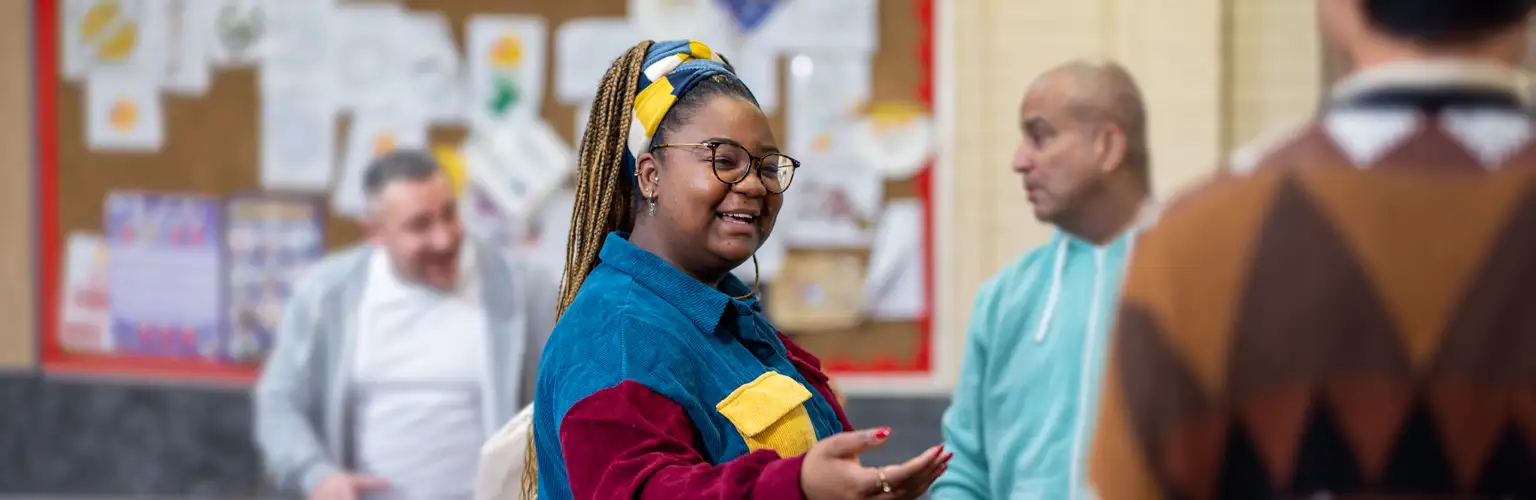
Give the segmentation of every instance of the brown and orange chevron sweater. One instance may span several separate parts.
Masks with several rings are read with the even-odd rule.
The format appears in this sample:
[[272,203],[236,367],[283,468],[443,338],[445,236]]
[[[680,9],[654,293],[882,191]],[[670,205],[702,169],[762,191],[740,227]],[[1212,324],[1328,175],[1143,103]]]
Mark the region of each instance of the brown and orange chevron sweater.
[[1102,499],[1435,498],[1536,498],[1536,140],[1514,70],[1467,62],[1412,63],[1362,72],[1335,89],[1335,101],[1322,116],[1256,155],[1239,156],[1231,171],[1168,207],[1158,225],[1141,238],[1129,272],[1105,381],[1090,471],[1094,487]]

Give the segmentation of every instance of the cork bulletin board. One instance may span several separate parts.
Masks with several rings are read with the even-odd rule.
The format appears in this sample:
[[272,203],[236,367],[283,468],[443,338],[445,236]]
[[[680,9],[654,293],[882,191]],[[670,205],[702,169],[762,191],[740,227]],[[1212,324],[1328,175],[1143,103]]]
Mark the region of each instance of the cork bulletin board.
[[[71,231],[100,231],[104,199],[113,190],[165,191],[223,197],[259,189],[258,168],[260,101],[256,68],[215,69],[209,90],[201,97],[164,96],[165,140],[160,150],[146,153],[99,152],[87,149],[83,82],[63,81],[60,74],[59,17],[62,0],[37,0],[34,11],[39,169],[40,298],[43,323],[41,343],[45,371],[106,374],[170,374],[174,377],[249,380],[252,367],[219,365],[203,362],[94,356],[66,352],[55,339],[63,245]],[[932,0],[879,0],[879,52],[873,57],[873,100],[916,101],[932,107]],[[805,347],[823,359],[832,371],[925,372],[931,366],[927,317],[914,322],[864,323],[848,329],[796,337]],[[409,0],[398,2],[411,11],[440,12],[446,16],[462,49],[466,20],[473,14],[514,14],[543,16],[552,33],[563,21],[576,18],[624,16],[625,0]],[[574,108],[557,102],[552,91],[545,90],[541,110],[542,117],[573,144]],[[353,221],[332,216],[325,223],[325,244],[331,250],[359,242],[363,234]],[[885,198],[929,198],[927,171],[908,181],[887,183]],[[468,134],[463,127],[436,127],[429,132],[430,145],[455,145]],[[784,139],[782,112],[769,117],[779,137]],[[346,138],[347,117],[337,118],[337,138]],[[929,218],[924,217],[924,247],[929,247]],[[925,283],[931,283],[931,264],[924,261]],[[544,89],[553,88],[546,73]]]

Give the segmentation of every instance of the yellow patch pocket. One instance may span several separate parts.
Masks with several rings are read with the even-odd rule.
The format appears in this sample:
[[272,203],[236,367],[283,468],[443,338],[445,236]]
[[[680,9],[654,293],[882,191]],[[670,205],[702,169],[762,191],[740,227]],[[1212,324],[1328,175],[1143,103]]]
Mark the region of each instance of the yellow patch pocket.
[[816,433],[813,424],[803,403],[811,398],[809,390],[792,378],[775,372],[766,372],[750,382],[739,387],[716,405],[717,410],[732,423],[752,451],[770,449],[775,451],[782,457],[792,457],[806,452],[816,441]]

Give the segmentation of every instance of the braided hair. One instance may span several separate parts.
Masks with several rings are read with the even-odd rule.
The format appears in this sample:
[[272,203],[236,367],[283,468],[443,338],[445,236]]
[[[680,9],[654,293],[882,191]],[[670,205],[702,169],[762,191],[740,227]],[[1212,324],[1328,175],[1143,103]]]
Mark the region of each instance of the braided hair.
[[626,141],[629,134],[634,102],[647,51],[653,42],[645,41],[628,50],[613,63],[602,79],[591,109],[579,150],[575,200],[567,246],[566,262],[561,282],[556,314],[558,319],[572,302],[586,277],[596,265],[603,240],[608,232],[632,228],[634,215],[633,184],[623,176]]
[[[635,195],[636,183],[632,173],[625,168],[627,141],[630,135],[635,101],[647,54],[654,42],[644,41],[631,48],[614,61],[600,82],[579,149],[575,199],[557,308],[556,317],[562,316],[575,299],[585,279],[597,265],[604,240],[611,231],[632,231],[643,197]],[[652,140],[652,144],[664,144],[664,135],[690,120],[709,98],[722,95],[747,100],[757,106],[756,99],[742,81],[732,74],[716,74],[699,82],[682,93],[664,115]],[[522,498],[531,500],[537,497],[537,458],[531,428],[522,480]]]

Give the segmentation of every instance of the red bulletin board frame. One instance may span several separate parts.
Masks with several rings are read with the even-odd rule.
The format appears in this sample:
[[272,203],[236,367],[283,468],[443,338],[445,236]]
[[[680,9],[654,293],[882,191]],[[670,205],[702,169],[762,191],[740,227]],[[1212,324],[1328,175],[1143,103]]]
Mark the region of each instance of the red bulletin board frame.
[[[60,78],[59,0],[33,0],[33,38],[34,120],[37,160],[36,188],[38,195],[39,270],[37,288],[41,296],[38,302],[40,361],[45,373],[56,374],[140,378],[161,380],[248,383],[254,380],[258,373],[256,368],[206,361],[119,355],[93,355],[67,352],[58,341],[63,236],[59,230],[59,195],[57,94]],[[934,295],[933,164],[930,160],[914,178],[916,194],[924,206],[921,235],[924,252],[921,271],[925,308],[917,319],[918,345],[910,359],[877,358],[869,362],[835,358],[826,360],[827,371],[841,375],[931,375],[934,364],[933,327]],[[920,79],[913,96],[931,112],[934,105],[934,40],[935,0],[915,0],[913,14],[919,22],[919,43],[912,49],[920,62]]]
[[59,339],[63,239],[59,224],[59,192],[57,94],[60,78],[59,0],[33,0],[33,45],[34,125],[37,157],[36,178],[40,270],[37,275],[40,297],[38,301],[40,360],[43,371],[47,374],[90,376],[94,377],[247,384],[253,381],[259,372],[256,368],[209,361],[126,355],[95,355],[69,352],[60,344]]
[[[924,255],[921,264],[924,309],[915,321],[918,331],[918,344],[911,358],[901,360],[882,355],[865,363],[841,357],[830,357],[824,360],[824,368],[831,374],[841,375],[922,376],[932,375],[934,366],[934,347],[933,316],[936,300],[934,289],[934,199],[933,192],[935,180],[933,173],[935,162],[931,159],[913,178],[916,193],[924,208],[921,231],[921,243]],[[934,112],[935,100],[934,81],[935,59],[935,10],[937,0],[915,0],[913,13],[919,22],[919,42],[914,48],[914,55],[919,61],[921,76],[913,94],[930,114]]]

